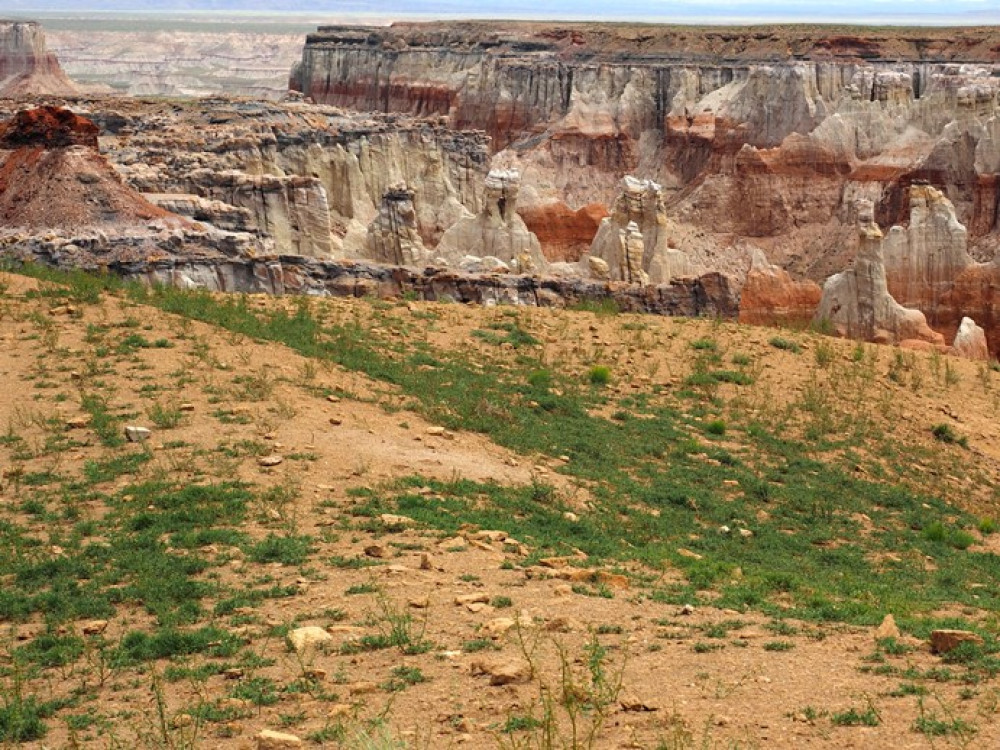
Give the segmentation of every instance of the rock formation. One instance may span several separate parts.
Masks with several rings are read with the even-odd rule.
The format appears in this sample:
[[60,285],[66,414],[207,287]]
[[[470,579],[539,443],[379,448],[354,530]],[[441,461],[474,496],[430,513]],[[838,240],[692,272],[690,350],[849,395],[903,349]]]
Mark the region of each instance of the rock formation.
[[425,247],[418,231],[414,203],[414,192],[401,183],[390,188],[383,197],[378,215],[368,228],[366,257],[378,262],[402,266],[423,267],[429,259],[431,255]]
[[[989,28],[896,30],[891,34],[841,34],[826,29],[780,28],[765,34],[754,31],[572,23],[454,22],[369,27],[325,27],[309,37],[292,85],[317,100],[355,109],[441,115],[453,126],[486,129],[507,165],[517,166],[525,178],[521,210],[531,219],[560,204],[565,208],[612,202],[621,177],[641,173],[662,185],[671,217],[701,231],[712,255],[731,263],[736,257],[732,236],[757,238],[767,257],[799,275],[821,280],[850,261],[851,207],[859,197],[873,201],[877,220],[885,226],[906,221],[911,184],[931,183],[954,203],[958,220],[969,227],[969,254],[991,259],[1000,245],[1000,78],[995,54],[1000,35]],[[538,235],[551,260],[571,260],[556,237]]]
[[212,169],[199,169],[188,174],[187,179],[200,195],[223,202],[228,205],[249,210],[263,234],[269,236],[283,253],[324,258],[332,257],[334,251],[330,211],[325,188],[319,178],[299,176],[250,175],[234,170],[217,171]]
[[[691,274],[691,265],[683,252],[670,247],[666,226],[667,222],[661,186],[650,180],[639,180],[627,175],[622,182],[620,192],[609,217],[603,219],[589,251],[589,257],[603,260],[607,264],[609,279],[637,283],[667,283],[673,278]],[[640,243],[641,252],[636,255],[634,243]]]
[[123,183],[111,166],[97,151],[97,128],[92,122],[69,111],[54,106],[21,111],[0,129],[0,148],[9,149],[0,169],[0,225],[35,229],[74,229],[78,227],[102,225],[113,227],[169,218],[169,214],[153,205]]
[[[967,250],[967,229],[957,220],[953,204],[938,189],[925,185],[912,185],[909,190],[909,223],[907,227],[893,226],[887,233],[883,247],[888,285],[891,294],[900,304],[924,311],[930,323],[934,326],[939,316],[942,298],[952,287],[957,277],[974,262]],[[943,313],[945,319],[952,316]]]
[[961,322],[957,333],[953,342],[951,350],[955,355],[969,359],[976,360],[988,361],[990,358],[985,331],[970,318],[964,317]]
[[753,325],[781,325],[795,327],[806,327],[813,319],[822,296],[822,289],[812,280],[794,281],[788,272],[769,263],[764,255],[759,250],[753,253],[750,269],[740,294],[739,322]]
[[[251,212],[252,231],[270,238],[278,252],[328,257],[365,257],[369,226],[378,214],[384,194],[395,184],[405,183],[414,194],[416,227],[425,246],[433,248],[445,231],[461,217],[479,212],[489,157],[486,137],[480,132],[454,133],[431,121],[391,116],[348,115],[332,108],[293,102],[275,103],[221,100],[163,105],[132,100],[115,100],[113,110],[101,100],[92,106],[107,135],[101,140],[103,149],[129,183],[160,200],[184,201],[183,196],[195,195],[210,201],[222,201],[233,209],[246,208]],[[207,106],[213,127],[205,128]]]
[[0,97],[18,97],[42,95],[66,96],[75,94],[76,90],[61,68],[56,56],[46,49],[45,36],[39,23],[27,21],[0,21]]
[[283,33],[278,27],[271,33],[258,28],[244,28],[242,22],[229,20],[226,31],[217,31],[208,26],[198,30],[146,28],[140,23],[125,29],[102,29],[89,26],[82,29],[50,29],[47,35],[49,46],[58,57],[67,74],[81,86],[94,91],[108,91],[131,96],[203,97],[222,94],[278,101],[287,95],[288,71],[301,54],[303,33]]
[[540,271],[546,264],[538,240],[527,228],[515,209],[520,185],[520,175],[515,171],[491,170],[486,178],[482,202],[482,208],[478,214],[460,219],[443,234],[433,254],[456,266],[466,256],[482,257],[489,256],[498,259],[522,272]]
[[61,108],[45,107],[20,112],[0,128],[0,172],[0,243],[28,248],[33,255],[45,260],[65,259],[70,266],[149,259],[174,255],[203,256],[256,253],[261,247],[250,235],[229,233],[196,224],[156,206],[123,181],[106,158],[97,151],[97,127],[92,121]]
[[852,267],[829,278],[824,285],[820,304],[816,314],[816,322],[832,324],[839,335],[860,340],[884,343],[899,343],[905,340],[916,340],[936,345],[943,345],[944,337],[929,328],[922,312],[903,307],[894,300],[888,291],[883,255],[883,234],[874,220],[873,207],[871,201],[859,200],[857,207],[858,239],[859,247]]

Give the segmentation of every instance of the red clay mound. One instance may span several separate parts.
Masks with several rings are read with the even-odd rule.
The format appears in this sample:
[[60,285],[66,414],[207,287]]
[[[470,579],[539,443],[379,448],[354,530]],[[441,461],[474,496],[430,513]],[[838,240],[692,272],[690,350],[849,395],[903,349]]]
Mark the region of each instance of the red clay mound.
[[12,149],[0,165],[0,226],[34,229],[67,229],[75,231],[88,226],[111,225],[118,227],[141,224],[153,219],[172,219],[179,225],[188,223],[182,218],[156,207],[123,181],[106,159],[96,150],[98,129],[92,122],[69,111],[53,107],[45,107],[21,112],[0,128],[0,148]]
[[47,149],[60,148],[76,145],[97,149],[99,129],[93,122],[68,110],[57,107],[46,106],[33,109],[20,111],[0,129],[0,148],[15,149],[27,146],[35,146]]

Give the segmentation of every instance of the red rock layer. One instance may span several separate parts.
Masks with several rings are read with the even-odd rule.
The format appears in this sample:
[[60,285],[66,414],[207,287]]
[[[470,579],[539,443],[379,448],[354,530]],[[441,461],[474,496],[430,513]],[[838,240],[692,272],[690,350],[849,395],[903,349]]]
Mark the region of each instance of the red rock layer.
[[0,165],[0,225],[30,229],[59,228],[78,230],[82,227],[106,224],[123,225],[143,223],[152,219],[173,217],[180,224],[184,220],[151,204],[136,191],[124,183],[105,158],[96,151],[98,129],[93,123],[66,110],[55,108],[40,108],[19,113],[0,130],[0,147],[14,148]]
[[94,149],[98,148],[99,129],[93,122],[70,111],[59,107],[47,106],[29,110],[22,110],[0,128],[0,148],[15,149],[27,146],[49,149],[79,145]]
[[602,219],[609,215],[607,210],[602,204],[591,204],[574,211],[561,201],[531,206],[519,212],[529,230],[537,236],[546,259],[550,262],[564,261],[575,262],[588,250]]
[[749,272],[740,296],[739,322],[754,325],[779,325],[805,328],[811,323],[822,296],[822,289],[813,281],[794,281],[786,271],[773,267],[767,270],[754,267]]
[[935,318],[934,327],[945,335],[948,341],[952,340],[961,322],[962,317],[971,317],[985,332],[990,352],[996,356],[1000,349],[1000,267],[995,263],[973,265],[964,270],[956,279],[950,291],[945,294],[935,309]]

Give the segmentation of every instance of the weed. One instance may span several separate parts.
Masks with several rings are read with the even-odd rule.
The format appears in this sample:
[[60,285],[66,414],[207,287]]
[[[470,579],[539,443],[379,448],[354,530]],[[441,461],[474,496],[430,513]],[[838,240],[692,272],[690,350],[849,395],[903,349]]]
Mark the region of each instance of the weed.
[[832,713],[830,719],[833,724],[837,726],[868,726],[872,727],[877,726],[881,723],[880,717],[874,707],[870,705],[867,709],[862,710],[852,707],[845,711]]
[[773,347],[781,350],[788,351],[795,354],[799,354],[802,352],[802,348],[800,344],[792,340],[776,336],[769,339],[769,344]]
[[764,643],[763,648],[767,651],[780,652],[793,650],[794,644],[789,641],[781,640],[776,641],[771,641]]
[[588,380],[591,385],[598,387],[608,385],[611,380],[611,371],[609,367],[601,365],[594,365],[588,372]]
[[936,439],[947,444],[955,444],[964,448],[968,448],[968,440],[966,436],[960,436],[948,423],[940,423],[933,426],[931,432]]
[[159,401],[147,408],[147,414],[155,426],[162,429],[171,429],[177,427],[181,420],[183,413],[178,405],[163,405]]
[[427,677],[422,672],[419,668],[402,665],[394,668],[391,673],[391,678],[380,686],[390,692],[399,692],[411,686],[427,681]]

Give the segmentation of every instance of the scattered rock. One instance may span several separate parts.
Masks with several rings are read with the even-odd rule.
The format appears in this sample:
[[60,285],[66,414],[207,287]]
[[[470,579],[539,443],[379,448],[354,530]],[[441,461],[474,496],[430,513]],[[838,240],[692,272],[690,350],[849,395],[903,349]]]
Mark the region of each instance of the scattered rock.
[[436,426],[427,427],[426,434],[432,436],[442,436],[446,431],[444,427]]
[[415,523],[413,519],[406,516],[384,513],[379,516],[380,520],[387,526],[409,526]]
[[892,614],[887,614],[880,625],[876,629],[873,637],[877,640],[889,638],[899,639],[900,635],[900,631]]
[[275,454],[258,458],[258,464],[262,467],[273,467],[281,464],[284,460],[282,456]]
[[686,604],[681,607],[679,614],[686,616],[692,615],[695,611],[695,607],[690,604]]
[[476,593],[456,596],[454,601],[457,606],[461,606],[478,603],[489,603],[490,595],[484,592],[479,593]]
[[408,604],[411,608],[420,609],[427,609],[430,605],[430,601],[429,597],[425,596],[423,597],[415,598],[409,600]]
[[82,625],[81,630],[84,635],[97,635],[103,633],[106,629],[108,625],[108,620],[91,620]]
[[596,575],[597,582],[616,589],[625,589],[629,588],[629,579],[624,575],[611,573],[604,571],[598,571]]
[[328,712],[327,717],[332,720],[338,720],[350,716],[353,710],[351,704],[337,703],[332,706]]
[[473,676],[486,675],[490,677],[490,684],[496,686],[526,682],[531,679],[532,673],[530,664],[523,660],[478,659],[470,662],[470,671]]
[[89,419],[86,417],[74,417],[66,421],[65,428],[68,430],[86,428],[89,423]]
[[125,427],[125,434],[127,441],[135,443],[142,442],[148,440],[151,436],[151,429],[144,427],[131,425]]
[[301,739],[295,735],[264,729],[257,736],[257,750],[285,750],[289,748],[297,748],[302,747],[303,743]]
[[373,682],[357,682],[347,686],[350,695],[361,695],[370,694],[378,691],[378,685]]
[[976,633],[969,631],[953,629],[942,629],[933,631],[930,638],[931,648],[932,652],[936,654],[945,654],[953,650],[963,643],[971,643],[977,645],[983,644],[983,639]]
[[287,638],[289,643],[295,652],[300,654],[311,648],[315,648],[320,646],[333,640],[333,638],[327,631],[320,627],[316,626],[305,626],[293,630],[289,632]]
[[650,701],[642,699],[631,693],[626,692],[621,697],[619,701],[621,707],[623,711],[632,712],[651,712],[659,710],[659,706]]
[[363,552],[366,556],[378,559],[382,559],[386,557],[389,552],[385,546],[377,544],[373,544],[365,547]]

